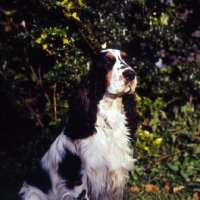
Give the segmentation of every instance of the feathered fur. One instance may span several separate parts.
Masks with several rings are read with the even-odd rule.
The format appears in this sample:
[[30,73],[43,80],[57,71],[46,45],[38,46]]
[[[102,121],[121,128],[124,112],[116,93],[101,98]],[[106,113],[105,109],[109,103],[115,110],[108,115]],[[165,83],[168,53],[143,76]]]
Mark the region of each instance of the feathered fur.
[[137,126],[136,103],[134,97],[134,93],[137,81],[133,70],[125,61],[126,54],[118,50],[108,49],[101,52],[94,61],[89,72],[82,80],[69,113],[66,125],[64,129],[51,146],[49,150],[42,159],[38,168],[31,176],[27,178],[22,187],[19,194],[23,200],[117,200],[122,198],[124,186],[125,187],[129,171],[133,169],[135,160],[130,147],[130,138]]

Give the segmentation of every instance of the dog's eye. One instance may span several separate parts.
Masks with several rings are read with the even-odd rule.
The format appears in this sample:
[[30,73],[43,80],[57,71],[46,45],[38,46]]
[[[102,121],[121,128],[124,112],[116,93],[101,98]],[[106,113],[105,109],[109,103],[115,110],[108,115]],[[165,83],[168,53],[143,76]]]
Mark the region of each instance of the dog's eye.
[[113,64],[112,63],[112,59],[108,58],[105,58],[104,63],[106,66]]
[[115,59],[106,58],[104,61],[104,65],[107,70],[112,70],[113,64],[114,66]]
[[110,53],[107,53],[105,57],[104,57],[102,61],[103,67],[109,71],[113,69],[112,68],[114,64],[116,61],[115,57]]
[[107,65],[111,64],[111,60],[110,59],[106,59],[105,64]]

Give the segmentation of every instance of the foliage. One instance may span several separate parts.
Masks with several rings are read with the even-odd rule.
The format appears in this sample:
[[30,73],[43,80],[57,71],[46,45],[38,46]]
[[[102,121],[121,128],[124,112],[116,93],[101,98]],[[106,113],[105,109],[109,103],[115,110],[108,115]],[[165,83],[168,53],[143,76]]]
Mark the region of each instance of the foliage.
[[[70,102],[79,81],[89,68],[92,59],[100,49],[107,47],[119,48],[130,54],[132,65],[137,73],[138,81],[137,94],[138,110],[140,121],[138,129],[132,142],[134,154],[138,161],[135,171],[130,172],[129,185],[140,187],[140,191],[136,193],[129,191],[125,197],[130,200],[133,194],[134,199],[145,199],[150,194],[145,192],[145,185],[152,183],[159,186],[159,191],[150,195],[151,199],[188,199],[193,191],[199,191],[200,173],[199,164],[200,144],[200,96],[199,91],[200,85],[199,20],[200,5],[198,0],[177,0],[171,1],[129,0],[125,1],[83,0],[74,1],[68,0],[43,0],[39,1],[35,0],[28,1],[22,0],[2,0],[0,10],[0,30],[1,34],[0,43],[0,118],[1,124],[0,159],[3,164],[0,173],[0,187],[6,187],[19,188],[26,172],[33,169],[38,161],[54,139],[59,133],[63,126]],[[185,186],[183,190],[173,196],[162,190],[166,181],[170,181],[171,188]],[[14,180],[8,183],[7,178]]]
[[[143,127],[142,136],[145,138],[141,141],[150,137],[150,140],[145,144],[149,146],[148,150],[142,146],[140,146],[140,150],[134,151],[138,159],[138,163],[135,170],[131,172],[129,183],[132,185],[137,185],[139,182],[143,187],[145,183],[154,183],[160,185],[164,185],[166,181],[170,181],[173,187],[182,185],[183,184],[193,191],[199,191],[199,184],[200,178],[199,169],[199,159],[200,153],[199,148],[200,139],[198,129],[200,112],[193,109],[193,105],[185,105],[181,107],[175,106],[172,110],[173,115],[169,118],[166,114],[162,114],[163,111],[158,108],[158,112],[160,112],[160,117],[153,117],[143,120]],[[163,141],[161,145],[159,146],[152,142],[155,135],[161,136]],[[147,130],[150,126],[152,131],[154,128],[154,132],[150,134]],[[133,143],[137,146],[138,141],[136,132],[136,142]],[[141,127],[139,127],[139,135],[141,132]],[[154,112],[155,116],[159,113]],[[193,186],[192,188],[189,186]]]

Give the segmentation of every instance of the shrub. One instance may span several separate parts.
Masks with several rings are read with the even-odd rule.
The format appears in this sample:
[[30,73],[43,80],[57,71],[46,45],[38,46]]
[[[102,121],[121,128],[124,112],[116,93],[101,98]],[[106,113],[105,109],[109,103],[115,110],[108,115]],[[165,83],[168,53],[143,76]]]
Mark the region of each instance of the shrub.
[[[140,122],[138,129],[132,142],[134,154],[139,159],[135,171],[131,172],[129,183],[133,185],[141,185],[142,189],[148,183],[155,183],[161,186],[169,179],[172,187],[183,185],[188,189],[198,191],[199,187],[199,127],[200,75],[199,34],[198,30],[199,26],[198,16],[200,11],[199,1],[185,0],[170,1],[170,5],[162,1],[135,0],[119,1],[99,1],[82,0],[74,1],[66,0],[62,1],[48,0],[38,1],[2,0],[0,10],[1,21],[0,56],[0,84],[1,96],[0,103],[1,134],[0,149],[2,165],[0,175],[1,185],[6,183],[13,187],[14,183],[20,186],[19,179],[24,179],[24,172],[33,169],[43,153],[47,150],[49,145],[59,133],[63,126],[70,102],[80,78],[88,71],[91,61],[101,48],[108,47],[119,48],[125,51],[132,57],[131,62],[137,73],[138,80],[137,97]],[[7,176],[13,179],[13,183],[7,183]]]

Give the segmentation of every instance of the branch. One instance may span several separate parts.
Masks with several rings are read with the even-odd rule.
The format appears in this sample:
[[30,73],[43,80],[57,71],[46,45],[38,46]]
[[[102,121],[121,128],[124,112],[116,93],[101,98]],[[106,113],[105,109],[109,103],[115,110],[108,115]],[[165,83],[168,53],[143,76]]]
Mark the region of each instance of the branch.
[[78,29],[81,35],[84,39],[86,42],[94,52],[96,54],[97,54],[94,48],[87,39],[84,35],[80,29]]
[[[39,84],[39,80],[32,66],[30,64],[30,67],[29,65],[30,69],[37,81],[38,86]],[[27,63],[31,63],[29,61],[29,59],[27,55],[26,47],[24,46],[23,48],[26,58]]]
[[49,103],[51,103],[50,99],[44,88],[42,81],[41,74],[41,69],[39,66],[38,73],[39,79],[39,83],[41,86],[45,97]]
[[[41,69],[39,66],[38,73],[38,77],[36,74],[32,66],[30,64],[29,68],[30,66],[31,71],[35,77],[37,81],[37,84],[40,85],[43,91],[45,97],[49,103],[51,103],[50,99],[44,88],[42,81],[41,74]],[[31,63],[29,61],[29,57],[28,59],[26,49],[24,46],[24,50],[26,57],[26,58],[27,63]]]
[[26,105],[27,108],[28,106],[28,108],[33,115],[36,119],[42,128],[44,128],[44,126],[40,119],[37,117],[37,115],[33,110],[29,104],[24,100],[20,94],[18,94],[18,96],[22,102],[22,103]]
[[170,157],[184,152],[190,150],[192,150],[191,146],[190,148],[185,149],[171,154],[166,156],[164,156],[156,160],[155,163],[156,163],[162,160],[166,159]]
[[53,107],[54,117],[54,121],[57,121],[57,107],[56,102],[57,104],[56,99],[56,92],[57,84],[56,81],[53,87]]
[[[96,55],[97,53],[94,48],[87,39],[84,35],[80,29],[81,28],[78,29],[81,35],[89,46],[94,52]],[[68,18],[65,13],[65,11],[63,8],[63,13],[65,18]]]
[[[32,66],[30,65],[31,72],[32,72],[35,77],[37,81],[38,86],[39,84],[39,80]],[[28,58],[27,59],[28,61]]]
[[6,16],[6,10],[1,7],[0,6],[0,11],[4,13]]
[[0,69],[0,73],[5,80],[8,81],[7,77],[5,76],[1,70]]

